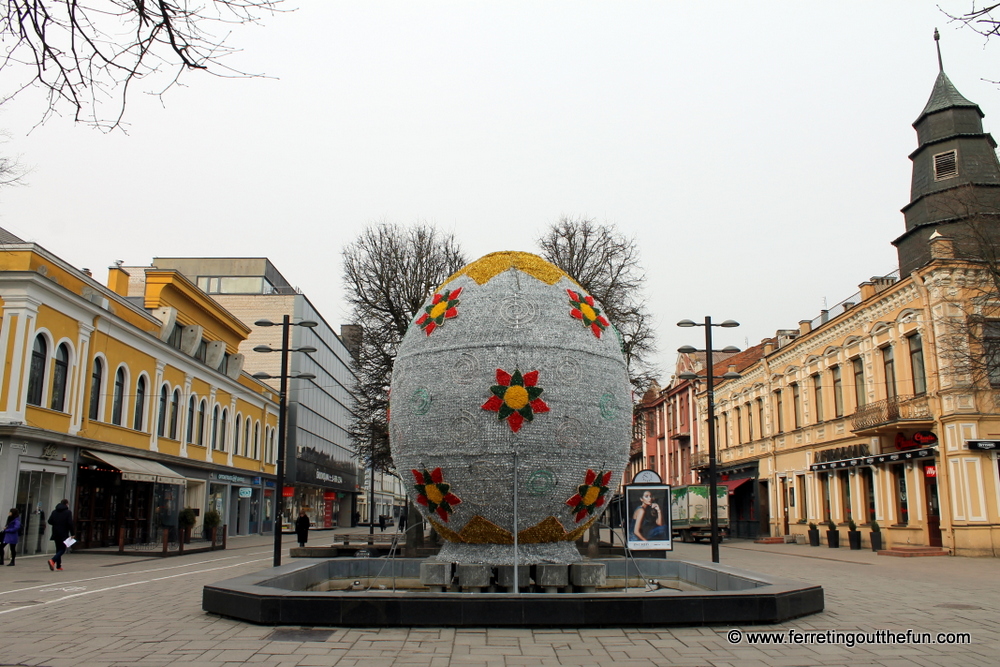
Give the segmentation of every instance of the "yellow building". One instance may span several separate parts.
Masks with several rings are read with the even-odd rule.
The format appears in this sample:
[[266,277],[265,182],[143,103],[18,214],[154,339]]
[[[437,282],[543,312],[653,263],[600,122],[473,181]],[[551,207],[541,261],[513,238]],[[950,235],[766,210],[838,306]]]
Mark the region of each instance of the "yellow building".
[[[81,548],[160,541],[164,527],[174,541],[180,509],[195,509],[199,526],[206,511],[217,510],[232,534],[272,531],[278,405],[274,391],[242,371],[242,357],[236,351],[250,330],[178,272],[149,269],[140,277],[111,266],[107,287],[94,281],[87,270],[75,269],[37,244],[25,242],[0,229],[0,301],[2,305],[0,391],[0,504],[20,509],[25,520],[24,554],[51,550],[45,519],[60,499],[69,499]],[[142,297],[127,298],[129,281],[143,283]]]
[[[915,123],[919,146],[913,155],[912,201],[905,207],[906,233],[895,241],[903,274],[874,278],[860,285],[860,292],[794,330],[779,330],[775,338],[763,341],[764,357],[742,371],[742,378],[722,383],[716,389],[719,481],[730,488],[730,521],[762,536],[806,535],[809,523],[816,523],[826,543],[826,522],[833,521],[845,548],[849,520],[860,526],[865,546],[870,545],[870,524],[877,520],[885,548],[939,546],[957,555],[1000,556],[1000,482],[996,450],[1000,440],[1000,295],[995,254],[1000,170],[992,137],[982,129],[980,108],[960,95],[942,71],[927,106]],[[703,394],[700,427],[705,430]]]

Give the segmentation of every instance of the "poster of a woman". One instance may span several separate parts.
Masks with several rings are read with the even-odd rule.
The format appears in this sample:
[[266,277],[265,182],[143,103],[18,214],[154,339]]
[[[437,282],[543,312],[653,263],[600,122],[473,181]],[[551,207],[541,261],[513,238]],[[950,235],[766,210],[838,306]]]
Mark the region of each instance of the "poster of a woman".
[[669,510],[670,506],[666,501],[669,485],[642,485],[626,487],[626,497],[628,510],[627,537],[628,547],[633,550],[671,550],[671,530]]

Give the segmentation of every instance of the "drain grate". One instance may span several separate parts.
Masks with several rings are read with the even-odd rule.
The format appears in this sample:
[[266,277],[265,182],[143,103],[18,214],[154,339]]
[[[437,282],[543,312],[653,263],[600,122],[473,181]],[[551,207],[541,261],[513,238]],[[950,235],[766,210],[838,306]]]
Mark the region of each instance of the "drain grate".
[[301,628],[299,629],[278,629],[273,632],[266,638],[271,641],[298,642],[326,642],[334,631],[309,628]]
[[978,610],[982,609],[982,607],[974,605],[958,603],[945,603],[941,604],[935,605],[936,607],[943,608],[959,610]]

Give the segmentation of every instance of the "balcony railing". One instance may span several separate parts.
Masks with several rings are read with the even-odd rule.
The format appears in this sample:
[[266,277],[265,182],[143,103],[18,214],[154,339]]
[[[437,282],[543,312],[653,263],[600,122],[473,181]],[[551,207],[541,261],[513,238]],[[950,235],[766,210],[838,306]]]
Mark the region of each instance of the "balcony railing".
[[704,469],[709,467],[709,456],[707,452],[703,453],[696,453],[691,458],[691,469],[694,470]]
[[852,431],[857,432],[900,422],[913,421],[929,421],[933,420],[927,396],[900,395],[895,397],[874,402],[861,407],[852,415]]

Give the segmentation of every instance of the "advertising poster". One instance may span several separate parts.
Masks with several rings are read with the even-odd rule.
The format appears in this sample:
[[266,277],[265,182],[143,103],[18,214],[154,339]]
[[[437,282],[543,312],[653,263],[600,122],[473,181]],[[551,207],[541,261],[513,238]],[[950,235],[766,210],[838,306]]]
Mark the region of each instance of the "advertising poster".
[[661,484],[628,485],[625,490],[626,506],[626,536],[628,548],[632,550],[672,550],[672,533],[669,506],[670,486]]

